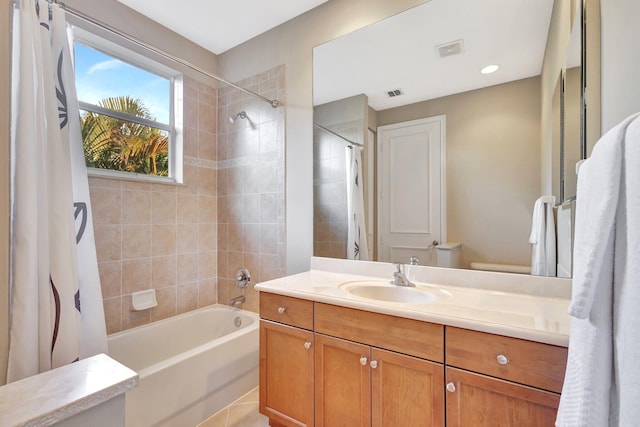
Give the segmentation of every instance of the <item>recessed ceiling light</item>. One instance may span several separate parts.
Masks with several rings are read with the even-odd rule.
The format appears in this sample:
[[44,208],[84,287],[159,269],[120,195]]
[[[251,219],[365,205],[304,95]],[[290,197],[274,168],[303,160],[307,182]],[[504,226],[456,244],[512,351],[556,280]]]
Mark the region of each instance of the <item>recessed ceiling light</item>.
[[500,67],[499,65],[489,65],[481,69],[481,73],[485,74],[489,74],[497,71]]

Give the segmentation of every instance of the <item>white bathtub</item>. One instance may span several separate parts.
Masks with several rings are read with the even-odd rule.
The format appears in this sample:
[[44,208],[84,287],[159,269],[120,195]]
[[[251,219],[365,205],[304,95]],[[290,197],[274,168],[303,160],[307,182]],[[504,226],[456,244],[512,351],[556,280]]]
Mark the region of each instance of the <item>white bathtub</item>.
[[[108,341],[110,356],[139,373],[140,386],[126,393],[126,427],[195,426],[258,385],[258,371],[259,319],[257,314],[217,304],[129,330],[110,335]],[[241,326],[235,324],[240,318]]]

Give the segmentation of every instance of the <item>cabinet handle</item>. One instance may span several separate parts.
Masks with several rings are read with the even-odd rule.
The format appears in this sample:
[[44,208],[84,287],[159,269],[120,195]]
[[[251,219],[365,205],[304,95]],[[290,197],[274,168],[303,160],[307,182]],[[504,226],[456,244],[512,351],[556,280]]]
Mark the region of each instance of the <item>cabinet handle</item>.
[[452,382],[448,382],[446,386],[447,391],[452,392],[452,393],[456,391],[456,388],[454,383]]
[[308,349],[306,350],[310,349],[310,348],[312,344],[310,341],[306,341],[304,344],[305,349]]
[[372,360],[370,363],[370,367],[373,369],[376,369],[378,365],[378,362],[376,360]]
[[501,354],[500,353],[497,357],[497,362],[501,365],[507,365],[509,361],[507,357]]
[[362,366],[365,366],[367,363],[367,357],[364,356],[360,358],[360,362]]
[[284,307],[279,307],[277,310],[279,314],[284,314],[286,310],[286,308]]

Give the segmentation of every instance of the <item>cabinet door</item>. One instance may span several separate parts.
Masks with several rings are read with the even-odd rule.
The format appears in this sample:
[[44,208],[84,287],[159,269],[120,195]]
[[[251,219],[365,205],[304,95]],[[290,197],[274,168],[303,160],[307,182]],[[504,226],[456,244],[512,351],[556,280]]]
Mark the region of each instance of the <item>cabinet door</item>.
[[440,427],[444,425],[444,398],[443,394],[444,380],[444,369],[443,365],[404,355],[374,348],[371,352],[372,408],[372,427],[400,426],[427,427],[436,426]]
[[260,412],[283,426],[314,426],[314,394],[313,383],[314,365],[313,344],[314,338],[312,332],[267,321],[261,320],[260,325]]
[[315,358],[316,423],[317,427],[369,427],[371,423],[371,408],[369,358],[370,348],[364,345],[322,335],[315,334]]
[[446,368],[446,404],[447,426],[492,427],[550,427],[554,426],[560,396],[557,394],[478,374],[451,368]]

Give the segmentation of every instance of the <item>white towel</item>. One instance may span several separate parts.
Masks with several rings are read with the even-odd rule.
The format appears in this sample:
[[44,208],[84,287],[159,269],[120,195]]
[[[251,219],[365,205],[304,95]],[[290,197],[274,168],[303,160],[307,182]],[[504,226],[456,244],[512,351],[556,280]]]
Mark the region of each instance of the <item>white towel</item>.
[[541,276],[556,276],[556,246],[555,225],[553,213],[553,206],[555,202],[555,197],[551,196],[542,196],[535,202],[532,223],[532,227],[529,239],[529,242],[532,246],[531,274]]
[[627,119],[603,136],[594,148],[592,156],[580,167],[577,190],[572,297],[569,312],[573,317],[571,326],[568,363],[556,425],[576,427],[587,426],[635,426],[640,418],[640,369],[636,368],[640,356],[640,280],[640,204],[640,121],[637,114]]

